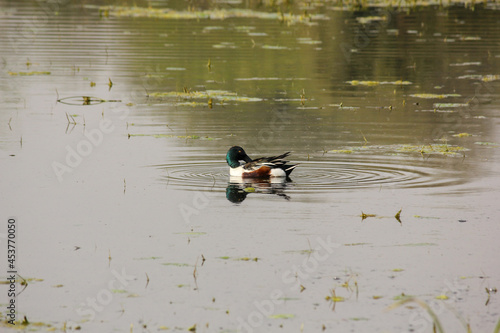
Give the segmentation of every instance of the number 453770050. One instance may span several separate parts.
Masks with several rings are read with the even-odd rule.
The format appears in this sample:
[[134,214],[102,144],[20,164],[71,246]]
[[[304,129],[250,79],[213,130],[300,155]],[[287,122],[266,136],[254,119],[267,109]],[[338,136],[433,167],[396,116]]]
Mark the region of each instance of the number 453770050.
[[11,270],[15,269],[16,249],[15,243],[16,233],[16,223],[15,219],[9,219],[8,222],[8,255],[7,257],[9,265],[10,270]]

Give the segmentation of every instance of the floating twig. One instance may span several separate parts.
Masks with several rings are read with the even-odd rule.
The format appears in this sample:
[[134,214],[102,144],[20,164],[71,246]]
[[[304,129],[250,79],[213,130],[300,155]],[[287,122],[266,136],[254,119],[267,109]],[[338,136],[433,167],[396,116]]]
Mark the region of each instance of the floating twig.
[[68,105],[94,105],[103,103],[108,102],[121,102],[121,100],[106,100],[101,98],[90,96],[69,96],[71,97],[58,98],[57,102]]

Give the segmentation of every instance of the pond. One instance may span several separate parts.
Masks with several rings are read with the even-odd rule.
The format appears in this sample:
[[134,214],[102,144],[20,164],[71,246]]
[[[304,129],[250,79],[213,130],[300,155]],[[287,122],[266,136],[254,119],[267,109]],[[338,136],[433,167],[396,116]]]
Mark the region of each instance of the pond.
[[[2,328],[42,331],[134,332],[179,331],[214,332],[437,332],[498,332],[500,315],[500,268],[498,261],[500,226],[500,15],[498,2],[395,3],[375,2],[201,1],[76,2],[1,1],[0,6],[1,47],[0,96],[0,177],[3,245],[7,239],[9,220],[16,223],[16,326],[9,325],[9,283],[0,284]],[[290,152],[289,161],[298,165],[288,181],[243,181],[230,178],[225,156],[229,147],[239,145],[253,158]],[[7,245],[1,247],[2,268],[7,261]],[[12,269],[1,272],[6,281]]]

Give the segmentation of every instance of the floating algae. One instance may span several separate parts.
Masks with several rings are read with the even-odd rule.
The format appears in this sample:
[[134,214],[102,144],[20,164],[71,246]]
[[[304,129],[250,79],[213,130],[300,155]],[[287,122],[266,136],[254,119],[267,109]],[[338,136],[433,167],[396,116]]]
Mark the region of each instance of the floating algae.
[[251,18],[282,21],[291,24],[300,23],[309,24],[315,20],[329,20],[328,16],[320,14],[298,14],[274,12],[265,12],[248,9],[213,9],[189,11],[187,10],[174,10],[166,8],[127,7],[125,6],[101,6],[98,11],[109,13],[109,15],[120,17],[142,17],[160,19],[193,19],[198,20],[202,19],[213,20],[223,20],[231,18]]
[[459,94],[441,94],[425,93],[422,93],[418,94],[411,94],[410,96],[415,98],[430,99],[442,99],[454,97],[461,97],[461,95]]
[[351,80],[353,81],[349,81],[345,82],[348,83],[354,86],[360,85],[365,86],[369,86],[388,85],[411,85],[412,83],[413,82],[400,80],[394,81],[367,81]]
[[180,98],[188,100],[191,99],[208,99],[210,98],[222,101],[249,102],[255,102],[262,101],[262,99],[254,97],[239,96],[237,93],[224,90],[216,90],[194,91],[190,91],[186,89],[182,92],[171,91],[169,92],[154,92],[149,94],[150,97],[162,98],[163,97]]

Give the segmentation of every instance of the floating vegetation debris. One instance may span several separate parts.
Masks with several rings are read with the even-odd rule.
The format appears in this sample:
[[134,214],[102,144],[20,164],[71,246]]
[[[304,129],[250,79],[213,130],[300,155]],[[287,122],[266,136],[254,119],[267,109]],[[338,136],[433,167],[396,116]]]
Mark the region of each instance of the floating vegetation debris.
[[442,300],[447,300],[450,298],[446,295],[442,294],[443,295],[439,295],[435,297],[435,299]]
[[469,105],[466,103],[434,103],[433,105],[435,109],[444,108],[453,108],[466,107]]
[[353,81],[349,81],[345,82],[348,83],[354,86],[360,85],[365,86],[369,86],[388,85],[409,85],[413,84],[412,82],[408,81],[399,80],[395,81],[367,81],[351,80]]
[[329,153],[344,154],[352,154],[353,152],[353,150],[351,149],[344,149],[342,150],[332,150],[328,151]]
[[271,20],[275,20],[291,24],[301,23],[308,24],[315,20],[329,20],[328,16],[321,14],[314,14],[308,13],[298,14],[275,12],[265,12],[248,9],[239,9],[235,8],[229,9],[186,10],[176,10],[164,8],[113,6],[102,6],[98,8],[100,13],[105,12],[112,16],[123,17],[143,17],[159,19],[175,19],[179,20],[186,19],[193,19],[198,20],[202,19],[213,20],[224,20],[230,18],[251,18]]
[[193,236],[199,236],[208,234],[205,232],[197,232],[191,231],[189,232],[180,232],[175,234],[179,234]]
[[416,303],[424,309],[425,309],[430,316],[433,320],[434,324],[434,332],[438,331],[438,332],[442,333],[444,332],[441,324],[436,314],[435,313],[428,304],[423,301],[413,297],[408,297],[403,295],[402,293],[403,297],[397,300],[399,300],[400,301],[387,308],[390,310],[397,308],[407,303],[413,302]]
[[491,75],[493,74],[486,75],[470,74],[466,74],[468,75],[463,75],[458,77],[458,79],[469,79],[480,80],[484,82],[489,82],[493,81],[500,80],[500,75]]
[[413,216],[414,218],[423,219],[441,219],[438,217],[426,216],[414,215]]
[[345,298],[340,296],[337,296],[335,291],[336,290],[332,289],[330,290],[330,294],[325,297],[325,300],[330,301],[334,303],[338,302],[342,302],[345,301]]
[[191,265],[184,263],[162,263],[162,265],[169,266],[184,267],[188,267]]
[[500,80],[500,75],[487,75],[483,76],[481,80],[484,82],[489,82],[493,81]]
[[321,44],[322,44],[322,41],[318,40],[314,40],[309,37],[299,37],[301,38],[297,38],[297,42],[300,44],[316,45]]
[[311,80],[308,78],[287,78],[269,77],[251,77],[247,78],[236,78],[233,80],[240,81],[268,81],[266,80],[273,81],[283,80],[286,81],[296,81]]
[[22,332],[31,331],[40,331],[44,330],[47,332],[51,331],[55,331],[58,329],[49,323],[29,321],[25,315],[23,320],[18,320],[14,322],[14,324],[6,320],[0,320],[0,327],[11,328],[15,328],[11,331],[18,331],[16,332],[24,331]]
[[430,144],[428,145],[404,145],[397,147],[397,152],[414,152],[422,154],[435,154],[457,156],[464,156],[458,152],[462,152],[470,150],[464,147],[456,146],[445,144]]
[[415,98],[430,99],[442,99],[454,97],[461,97],[461,95],[459,94],[441,94],[425,93],[422,93],[418,94],[411,94],[410,96]]
[[12,76],[26,76],[43,75],[49,75],[52,73],[49,71],[39,71],[21,72],[16,72],[8,71],[8,74]]
[[387,17],[383,16],[367,16],[365,17],[357,17],[356,19],[359,23],[364,24],[370,23],[378,21],[386,21],[387,19]]
[[224,90],[215,90],[195,91],[191,91],[185,88],[183,92],[177,92],[173,91],[169,92],[154,92],[149,94],[150,97],[162,98],[165,97],[188,99],[215,99],[221,101],[250,102],[256,102],[261,101],[264,99],[254,97],[250,97],[238,96],[237,93]]
[[227,260],[231,259],[237,261],[254,261],[256,262],[261,259],[257,257],[251,258],[253,257],[238,257],[234,258],[227,256],[222,256],[218,258],[220,259]]
[[491,146],[495,146],[495,147],[499,145],[500,144],[489,142],[475,142],[474,144],[478,145]]
[[293,318],[296,316],[293,314],[276,314],[272,315],[269,315],[268,318],[273,319],[288,319]]
[[181,135],[161,134],[128,134],[128,138],[135,137],[144,137],[165,138],[175,138],[182,139],[201,140],[205,140],[210,141],[215,140],[219,140],[222,138],[215,138],[206,136],[202,137],[197,135]]
[[399,246],[412,247],[429,246],[436,246],[439,244],[433,243],[408,243],[406,244],[393,245],[395,246]]
[[238,47],[232,42],[220,42],[222,43],[212,45],[213,48],[222,49],[235,49]]
[[401,216],[402,209],[400,209],[396,214],[395,216],[394,216],[396,220],[400,223],[402,223],[401,219],[400,218],[400,214]]
[[449,64],[449,66],[454,67],[471,66],[479,66],[483,63],[479,62],[464,62],[462,63],[457,63]]
[[472,134],[468,133],[460,133],[452,135],[454,137],[458,137],[460,138],[464,137],[468,137],[473,136]]
[[290,48],[283,46],[266,45],[264,45],[260,48],[264,49],[275,50],[290,50]]
[[363,211],[360,216],[362,219],[362,221],[369,217],[376,217],[376,214],[365,214]]
[[95,105],[107,102],[121,102],[121,100],[107,100],[96,97],[86,96],[70,96],[72,97],[68,97],[62,98],[57,100],[57,102],[68,105]]

